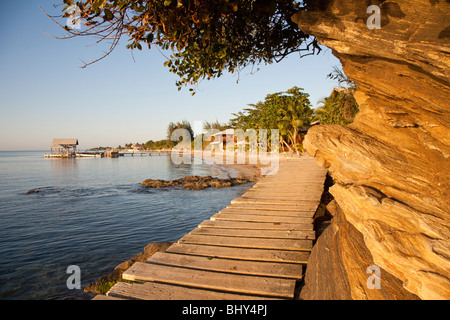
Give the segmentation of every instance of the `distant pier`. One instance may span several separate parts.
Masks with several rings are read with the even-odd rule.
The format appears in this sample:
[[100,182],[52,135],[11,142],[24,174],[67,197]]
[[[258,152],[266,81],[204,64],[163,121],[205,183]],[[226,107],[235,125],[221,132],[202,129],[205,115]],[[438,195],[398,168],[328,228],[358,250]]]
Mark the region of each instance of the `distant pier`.
[[159,156],[172,153],[172,150],[148,150],[144,151],[110,150],[86,150],[84,151],[75,151],[56,153],[44,154],[45,158],[116,158],[126,156]]

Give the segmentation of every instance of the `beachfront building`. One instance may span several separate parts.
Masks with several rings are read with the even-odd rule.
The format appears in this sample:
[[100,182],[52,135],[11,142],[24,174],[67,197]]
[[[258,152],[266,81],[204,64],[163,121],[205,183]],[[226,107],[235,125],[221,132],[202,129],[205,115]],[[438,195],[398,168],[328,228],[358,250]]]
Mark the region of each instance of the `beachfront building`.
[[234,146],[234,143],[238,142],[237,141],[237,137],[235,134],[234,129],[227,129],[225,130],[211,135],[211,141],[210,145],[215,148],[215,146],[217,146],[222,149],[225,150],[227,146],[227,142],[228,142],[228,146]]
[[140,144],[133,144],[132,146],[132,150],[143,150],[141,149],[145,146],[144,145]]
[[78,139],[74,138],[70,138],[62,139],[55,138],[54,140],[53,138],[52,145],[48,148],[50,148],[50,154],[45,154],[45,158],[46,157],[64,158],[75,157],[77,153]]

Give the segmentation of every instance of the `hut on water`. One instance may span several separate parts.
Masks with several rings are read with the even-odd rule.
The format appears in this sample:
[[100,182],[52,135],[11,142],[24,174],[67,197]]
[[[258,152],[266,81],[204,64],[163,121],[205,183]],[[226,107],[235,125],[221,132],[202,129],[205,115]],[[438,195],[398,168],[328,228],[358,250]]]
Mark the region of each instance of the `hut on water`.
[[50,148],[50,154],[47,154],[44,156],[49,157],[64,158],[75,157],[77,153],[77,151],[78,139],[74,138],[69,138],[67,139],[53,139],[52,145],[48,148]]

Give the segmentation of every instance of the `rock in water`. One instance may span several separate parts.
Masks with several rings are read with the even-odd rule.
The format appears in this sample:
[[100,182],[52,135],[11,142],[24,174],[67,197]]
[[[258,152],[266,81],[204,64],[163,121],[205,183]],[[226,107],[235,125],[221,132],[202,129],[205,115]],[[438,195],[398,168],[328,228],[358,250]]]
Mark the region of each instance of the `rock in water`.
[[220,188],[224,187],[228,187],[251,182],[256,180],[253,178],[230,178],[224,179],[214,178],[210,176],[189,176],[179,179],[166,181],[164,180],[159,180],[147,179],[139,184],[143,185],[148,188],[159,188],[180,187],[189,190],[200,190],[211,187]]
[[113,271],[109,274],[90,284],[84,288],[84,292],[89,293],[101,294],[105,294],[115,283],[122,280],[122,276],[124,272],[130,268],[135,262],[144,262],[148,260],[154,253],[159,252],[163,252],[174,243],[168,242],[163,242],[161,243],[151,243],[146,246],[143,253],[139,253],[131,259],[124,262],[115,267]]
[[[330,268],[325,272],[319,272],[321,260],[308,265],[302,298],[328,299],[340,296],[353,299],[388,298],[408,299],[412,295],[424,299],[450,299],[450,293],[450,103],[450,47],[448,27],[443,21],[450,21],[450,3],[446,1],[399,0],[380,3],[381,29],[369,29],[366,23],[371,14],[367,12],[367,2],[356,0],[327,0],[323,1],[306,1],[310,8],[297,14],[292,18],[305,33],[314,35],[320,43],[332,49],[335,56],[342,62],[344,72],[359,86],[355,96],[361,110],[349,127],[333,125],[314,126],[307,134],[304,145],[308,153],[316,157],[321,164],[329,169],[335,184],[330,190],[341,210],[340,218],[333,222],[335,230],[325,230],[313,250],[312,256],[327,256]],[[382,271],[380,289],[367,290],[367,263],[378,266]],[[326,282],[334,280],[341,293],[326,288]],[[358,246],[352,245],[352,234]],[[358,254],[341,254],[349,251]],[[393,282],[400,284],[392,287]]]

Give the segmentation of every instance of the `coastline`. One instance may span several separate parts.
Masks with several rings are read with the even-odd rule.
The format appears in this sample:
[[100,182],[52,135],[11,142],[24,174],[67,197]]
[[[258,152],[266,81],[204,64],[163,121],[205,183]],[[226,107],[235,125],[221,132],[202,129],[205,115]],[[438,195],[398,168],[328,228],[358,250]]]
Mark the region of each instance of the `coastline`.
[[219,169],[223,171],[227,174],[229,178],[257,178],[261,176],[261,172],[262,168],[270,167],[270,164],[263,164],[259,161],[256,161],[256,163],[250,163],[250,159],[248,154],[245,155],[245,159],[244,163],[238,163],[236,154],[234,154],[234,158],[232,163],[227,163],[226,154],[223,154],[222,163],[211,163],[211,161],[206,161],[201,155],[197,155],[194,151],[191,151],[191,157],[194,158],[201,159],[203,163],[214,167]]
[[[153,242],[144,247],[143,251],[132,258],[117,265],[112,272],[91,283],[84,288],[84,292],[90,294],[105,294],[116,282],[123,281],[122,274],[136,262],[144,262],[150,258],[155,252],[163,252],[174,243],[171,242]],[[198,156],[196,157],[202,159],[203,163],[214,167],[225,172],[229,178],[251,178],[257,180],[261,178],[264,174],[268,174],[272,168],[270,163],[268,164],[262,164],[259,160],[254,163],[250,163],[250,159],[247,154],[245,158],[245,163],[237,163],[236,154],[234,159],[234,163],[226,163],[226,155],[224,154],[222,164],[210,163]],[[287,155],[280,152],[278,160],[280,162],[284,161],[290,158],[298,158],[303,156]],[[195,159],[196,155],[191,151],[191,157]]]

